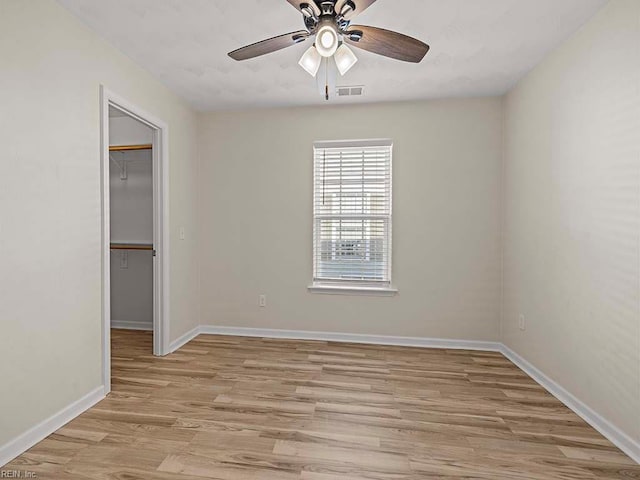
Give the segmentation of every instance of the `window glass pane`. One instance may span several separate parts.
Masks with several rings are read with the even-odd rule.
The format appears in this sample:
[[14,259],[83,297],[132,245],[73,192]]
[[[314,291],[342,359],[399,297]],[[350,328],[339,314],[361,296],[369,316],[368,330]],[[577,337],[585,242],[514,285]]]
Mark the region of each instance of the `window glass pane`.
[[388,244],[387,233],[387,220],[375,219],[346,220],[340,219],[317,219],[316,224],[316,230],[319,245],[316,252],[318,256],[316,277],[335,280],[355,280],[386,281],[386,253]]
[[377,146],[368,142],[367,146],[350,146],[314,148],[314,281],[321,281],[390,283],[391,221],[391,144]]

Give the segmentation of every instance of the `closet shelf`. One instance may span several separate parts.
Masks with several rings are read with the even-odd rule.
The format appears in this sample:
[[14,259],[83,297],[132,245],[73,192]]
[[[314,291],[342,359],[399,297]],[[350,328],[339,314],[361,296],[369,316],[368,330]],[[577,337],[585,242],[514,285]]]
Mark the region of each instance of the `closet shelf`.
[[147,150],[151,150],[152,148],[152,144],[143,144],[139,145],[127,145],[111,146],[109,147],[109,151],[126,151]]
[[111,250],[144,250],[153,251],[153,244],[126,243],[111,243],[110,246]]

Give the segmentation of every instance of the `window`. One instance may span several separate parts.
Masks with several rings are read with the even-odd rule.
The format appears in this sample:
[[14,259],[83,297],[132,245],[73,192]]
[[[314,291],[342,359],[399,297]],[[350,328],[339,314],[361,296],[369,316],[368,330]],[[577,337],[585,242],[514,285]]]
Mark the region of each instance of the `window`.
[[318,142],[314,143],[314,182],[313,287],[323,287],[391,290],[391,238],[392,216],[392,185],[391,176],[392,144],[390,140],[372,140],[370,141]]

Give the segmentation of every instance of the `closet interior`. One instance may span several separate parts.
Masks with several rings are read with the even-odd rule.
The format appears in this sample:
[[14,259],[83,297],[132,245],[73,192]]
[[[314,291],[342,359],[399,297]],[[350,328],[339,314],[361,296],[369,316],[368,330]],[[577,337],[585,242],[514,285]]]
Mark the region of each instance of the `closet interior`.
[[110,221],[111,273],[111,327],[120,329],[153,330],[153,258],[154,254],[153,235],[153,153],[152,147],[153,133],[151,128],[111,106],[109,122]]

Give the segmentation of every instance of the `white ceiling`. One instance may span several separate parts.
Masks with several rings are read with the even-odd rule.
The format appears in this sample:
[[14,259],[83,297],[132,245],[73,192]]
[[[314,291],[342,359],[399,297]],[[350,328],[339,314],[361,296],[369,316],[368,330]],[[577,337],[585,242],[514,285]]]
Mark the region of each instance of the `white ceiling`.
[[[92,29],[187,100],[198,110],[236,109],[249,107],[310,105],[324,103],[314,80],[296,64],[310,42],[244,62],[236,62],[225,55],[231,50],[273,36],[302,29],[302,16],[285,0],[57,0]],[[413,36],[430,44],[431,50],[421,64],[408,64],[357,50],[359,61],[346,76],[338,79],[338,85],[365,85],[364,97],[332,99],[332,103],[356,103],[419,99],[496,95],[505,93],[549,52],[572,34],[604,5],[608,0],[379,0],[353,22],[386,28]]]

